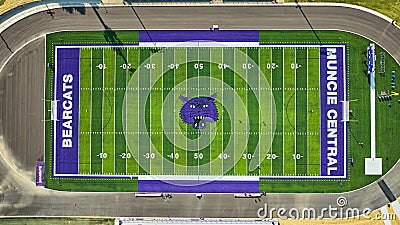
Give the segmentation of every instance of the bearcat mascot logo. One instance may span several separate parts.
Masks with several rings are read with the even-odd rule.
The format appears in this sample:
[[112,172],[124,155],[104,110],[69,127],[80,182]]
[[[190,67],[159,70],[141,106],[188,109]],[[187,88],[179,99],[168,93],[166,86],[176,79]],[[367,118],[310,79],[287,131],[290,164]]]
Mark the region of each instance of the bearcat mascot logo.
[[183,103],[180,113],[181,118],[184,122],[188,124],[192,124],[192,127],[196,129],[202,129],[206,128],[208,122],[212,123],[218,120],[218,111],[214,101],[216,97],[216,93],[212,95],[207,97],[197,97],[191,98],[185,97],[181,95],[179,98]]

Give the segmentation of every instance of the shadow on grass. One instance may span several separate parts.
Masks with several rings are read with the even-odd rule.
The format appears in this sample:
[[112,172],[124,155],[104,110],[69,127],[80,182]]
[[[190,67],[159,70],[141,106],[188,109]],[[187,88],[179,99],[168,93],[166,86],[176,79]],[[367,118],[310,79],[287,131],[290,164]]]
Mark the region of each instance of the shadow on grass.
[[[117,35],[117,34],[112,28],[108,26],[102,18],[99,12],[98,11],[98,7],[96,6],[92,6],[92,8],[94,12],[98,18],[104,28],[103,35],[106,41],[109,45],[113,46],[113,50],[117,53],[116,54],[122,58],[125,64],[128,64],[128,62],[125,54],[122,52],[120,47],[124,45],[124,44],[121,40]],[[136,68],[131,68],[128,70],[132,73],[136,72]]]

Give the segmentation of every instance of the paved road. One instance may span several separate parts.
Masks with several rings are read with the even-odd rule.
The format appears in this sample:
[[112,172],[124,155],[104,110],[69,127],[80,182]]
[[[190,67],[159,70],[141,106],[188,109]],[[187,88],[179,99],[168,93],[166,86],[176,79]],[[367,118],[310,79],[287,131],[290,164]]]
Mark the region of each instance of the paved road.
[[[336,194],[272,194],[262,199],[261,203],[255,203],[253,199],[236,199],[231,195],[207,195],[201,200],[197,200],[194,195],[176,195],[168,201],[160,199],[137,199],[130,193],[67,193],[35,188],[32,179],[33,163],[43,156],[43,123],[39,120],[44,116],[40,101],[43,91],[44,63],[44,39],[39,35],[60,30],[102,30],[104,26],[91,8],[81,9],[70,12],[62,9],[54,10],[53,16],[44,12],[38,13],[18,22],[3,32],[0,37],[0,66],[4,64],[9,56],[31,40],[37,38],[14,56],[0,73],[0,102],[2,107],[0,111],[0,133],[4,138],[0,139],[0,215],[55,215],[142,216],[226,217],[256,217],[257,209],[267,202],[270,207],[284,207],[288,209],[295,206],[299,208],[313,207],[318,210],[329,205],[336,206],[336,197],[346,196],[349,203],[348,207],[370,208],[377,209],[388,202],[376,183],[350,193]],[[135,7],[147,29],[208,29],[213,24],[219,24],[222,29],[311,29],[298,8],[291,6],[275,6],[241,6],[161,7]],[[370,38],[384,47],[400,63],[400,30],[385,20],[365,12],[343,7],[304,7],[302,9],[314,29],[339,29],[354,32]],[[104,23],[112,29],[141,29],[142,27],[131,7],[115,7],[106,9],[102,8],[98,10]],[[400,184],[397,177],[400,172],[400,163],[384,178],[397,197],[400,195]],[[13,137],[25,137],[20,140]]]

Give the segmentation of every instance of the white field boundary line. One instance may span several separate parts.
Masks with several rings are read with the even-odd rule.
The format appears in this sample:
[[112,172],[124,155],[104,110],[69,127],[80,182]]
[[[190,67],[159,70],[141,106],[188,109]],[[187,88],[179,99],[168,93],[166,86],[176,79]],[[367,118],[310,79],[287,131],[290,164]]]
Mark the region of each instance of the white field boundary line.
[[[57,135],[57,129],[56,122],[53,122],[53,131],[52,129],[53,134],[52,139],[53,137],[52,143],[52,147],[51,151],[52,155],[52,166],[53,172],[52,170],[52,175],[53,177],[56,173],[56,165],[57,147],[56,149],[57,141],[56,143],[57,139],[56,133]],[[52,101],[56,101],[57,93],[57,70],[58,72],[57,64],[58,66],[57,60],[58,50],[59,49],[55,48],[54,53],[55,57],[54,58],[55,63],[54,66],[54,75],[55,73],[53,84],[54,87],[53,90],[54,95],[51,97],[53,97]]]
[[[261,178],[284,179],[328,179],[345,178],[347,177],[347,173],[345,176],[260,176]],[[53,176],[64,176],[71,177],[88,176],[84,174],[57,174],[55,170],[56,166],[56,163],[54,159],[54,167]],[[346,45],[340,44],[337,44],[333,45],[306,45],[308,47],[314,47],[318,46],[321,47],[326,47],[330,46],[335,47],[342,47],[343,49],[344,54],[345,56],[346,49]],[[86,46],[58,46],[55,48],[56,52],[56,56],[57,54],[57,49],[68,48],[81,48]],[[272,45],[270,46],[289,47],[296,47],[297,45]],[[110,46],[105,46],[99,45],[100,46],[93,45],[95,46],[91,46],[87,45],[90,47],[94,47],[105,48]],[[110,176],[114,177],[118,177],[118,175],[106,175],[104,176],[110,177]],[[96,177],[100,177],[103,175],[90,175]],[[121,177],[133,177],[130,175],[125,175]],[[347,154],[345,154],[345,161],[347,161]],[[345,172],[347,169],[346,162],[345,164]],[[302,47],[305,47],[305,45],[299,45]],[[345,59],[343,59],[343,63],[345,63]],[[56,138],[56,135],[54,135],[54,138]],[[56,151],[55,147],[53,151]],[[346,97],[346,93],[344,93],[345,95]],[[284,51],[283,54],[284,56]],[[55,128],[54,129],[56,132]]]
[[[300,181],[309,180],[324,180],[343,179],[347,176],[240,176],[226,175],[220,176],[204,175],[192,175],[196,178],[192,180],[215,180],[216,176],[219,180],[246,180],[251,178],[256,180],[260,179],[283,180],[296,180]],[[142,180],[144,176],[152,177],[152,180],[165,180],[165,176],[170,176],[168,175],[113,175],[91,174],[54,174],[53,178],[61,177],[70,178],[94,178],[92,179],[101,178],[107,178],[111,179],[116,178],[137,178],[141,177]],[[173,176],[173,180],[191,180],[190,177],[191,175],[170,175]],[[338,194],[336,193],[330,193],[333,194]],[[347,193],[349,192],[344,192]]]

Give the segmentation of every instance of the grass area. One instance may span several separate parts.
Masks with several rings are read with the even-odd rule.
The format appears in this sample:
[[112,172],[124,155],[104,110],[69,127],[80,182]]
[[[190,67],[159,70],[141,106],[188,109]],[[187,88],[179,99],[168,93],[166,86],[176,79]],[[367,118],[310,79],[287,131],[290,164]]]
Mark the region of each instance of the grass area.
[[52,33],[49,37],[51,38],[50,42],[60,44],[74,44],[78,43],[83,44],[104,44],[117,45],[138,44],[139,38],[139,31],[119,30],[107,30],[105,31],[76,31],[62,32]]
[[66,191],[81,192],[138,192],[137,182],[138,183],[137,179],[122,178],[108,179],[101,179],[79,178],[50,178],[46,180],[46,187],[50,188],[54,190]]
[[114,219],[90,218],[74,218],[62,217],[64,218],[52,217],[46,218],[40,217],[42,218],[0,218],[0,225],[6,224],[9,225],[35,225],[39,224],[44,225],[113,225],[114,223]]
[[[348,55],[349,75],[348,79],[349,91],[349,99],[357,101],[351,103],[349,108],[353,110],[353,114],[350,119],[357,122],[349,122],[348,158],[354,158],[354,163],[352,167],[349,163],[349,179],[341,181],[317,181],[313,180],[300,182],[295,180],[263,180],[260,185],[260,190],[268,192],[319,192],[323,193],[330,192],[340,192],[353,190],[364,186],[378,179],[381,176],[364,176],[364,158],[370,157],[370,125],[369,102],[369,89],[368,78],[366,75],[366,48],[371,42],[367,39],[350,33],[337,31],[327,31],[317,30],[316,32],[320,39],[324,43],[345,43],[348,47]],[[376,113],[377,157],[382,157],[383,161],[383,173],[385,173],[397,162],[399,153],[394,140],[395,135],[400,132],[400,120],[398,112],[400,105],[397,101],[400,97],[396,96],[392,101],[394,107],[390,108],[386,105],[390,102],[379,102],[376,98],[377,104]],[[265,43],[296,43],[300,42],[307,43],[319,43],[312,31],[262,31],[260,34],[260,42]],[[390,70],[400,71],[400,67],[390,55],[386,53],[385,59],[386,69],[386,73],[381,76],[377,75],[376,80],[377,91],[390,89]],[[384,51],[377,45],[377,54]]]
[[[298,2],[322,2],[341,3],[345,3],[350,4],[357,5],[374,10],[383,14],[397,21],[397,23],[400,23],[400,1],[398,0],[376,0],[372,1],[368,0],[298,0]],[[285,2],[295,2],[295,0],[285,0]]]

